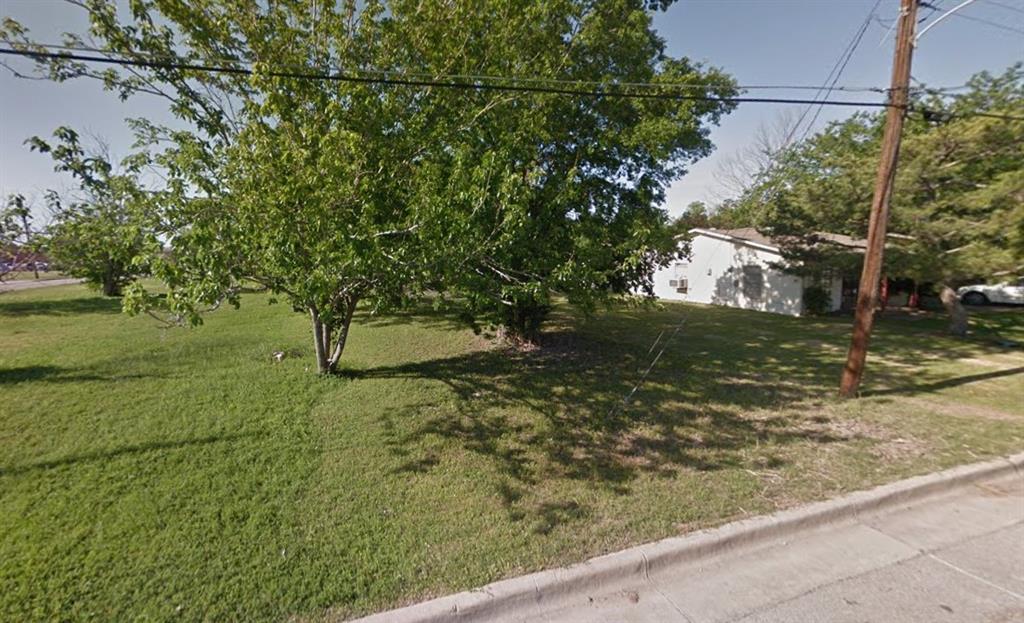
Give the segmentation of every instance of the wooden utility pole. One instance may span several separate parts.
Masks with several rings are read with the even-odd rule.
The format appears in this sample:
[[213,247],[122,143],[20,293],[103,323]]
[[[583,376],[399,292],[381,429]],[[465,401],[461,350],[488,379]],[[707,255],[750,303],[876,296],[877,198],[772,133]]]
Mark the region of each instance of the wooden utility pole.
[[896,170],[904,118],[906,114],[918,0],[901,0],[901,9],[897,33],[886,122],[872,203],[864,262],[858,290],[852,338],[840,385],[840,394],[845,397],[855,396],[862,378],[873,320],[882,266],[892,187]]

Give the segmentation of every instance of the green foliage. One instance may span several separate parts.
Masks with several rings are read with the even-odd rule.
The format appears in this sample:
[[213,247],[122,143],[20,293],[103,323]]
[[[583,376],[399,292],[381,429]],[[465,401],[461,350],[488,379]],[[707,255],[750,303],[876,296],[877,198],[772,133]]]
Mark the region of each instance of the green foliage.
[[830,293],[823,287],[819,285],[813,285],[805,288],[803,292],[803,301],[806,312],[811,315],[822,315],[828,312],[831,306],[830,297]]
[[123,288],[148,272],[148,258],[161,250],[161,244],[144,226],[146,212],[152,202],[152,194],[143,189],[139,179],[138,165],[133,163],[118,173],[103,151],[88,155],[81,145],[77,133],[69,128],[61,127],[53,135],[60,141],[54,146],[36,136],[28,141],[33,150],[50,154],[56,163],[55,170],[70,173],[79,184],[78,196],[63,199],[54,191],[47,192],[47,201],[53,214],[53,219],[42,242],[49,256],[66,274],[84,279],[108,296],[121,296]]
[[[531,128],[523,174],[529,178],[522,221],[491,243],[486,253],[459,270],[451,281],[472,314],[500,324],[517,339],[533,340],[556,292],[586,312],[618,296],[652,291],[651,274],[677,255],[677,246],[661,205],[667,185],[684,173],[688,165],[711,151],[706,125],[717,123],[733,106],[719,102],[674,101],[653,99],[540,97],[529,107],[516,110],[510,131]],[[560,76],[583,82],[627,82],[684,83],[695,88],[686,93],[728,96],[735,94],[734,82],[720,71],[666,56],[663,42],[651,29],[650,17],[636,2],[616,1],[573,6],[572,19],[551,32],[535,49],[564,55]]]
[[[886,271],[926,282],[954,283],[1021,271],[1024,261],[1021,233],[1024,210],[1024,122],[973,116],[977,112],[1024,115],[1024,64],[1016,64],[997,77],[981,72],[970,81],[970,90],[948,98],[930,97],[919,103],[936,113],[925,117],[913,111],[906,124],[892,198],[889,231],[900,235],[887,242]],[[884,114],[858,114],[845,121],[834,123],[821,133],[792,148],[736,203],[754,225],[779,237],[790,236],[789,255],[792,262],[854,275],[859,263],[856,256],[840,246],[824,244],[817,232],[833,232],[863,238],[866,234]]]
[[12,194],[7,199],[6,203],[0,210],[0,280],[22,269],[27,257],[31,255],[34,248],[34,242],[31,229],[32,215],[30,207],[24,196],[20,194]]
[[[427,288],[449,292],[473,314],[508,323],[514,333],[534,332],[555,291],[587,310],[614,295],[649,289],[652,270],[676,252],[660,204],[666,185],[712,148],[705,127],[732,108],[720,102],[677,101],[384,85],[369,81],[313,80],[298,75],[332,71],[362,79],[382,76],[524,76],[575,81],[687,83],[690,94],[734,95],[734,82],[721,72],[667,56],[646,10],[667,8],[667,0],[422,2],[410,0],[322,3],[291,1],[239,4],[226,0],[139,0],[120,14],[112,3],[89,0],[91,37],[113,52],[222,67],[229,58],[252,61],[252,76],[199,72],[172,66],[96,72],[86,64],[60,59],[40,62],[50,78],[96,77],[122,97],[144,92],[166,97],[188,130],[159,127],[141,119],[133,122],[137,135],[167,179],[168,189],[148,226],[174,247],[171,256],[151,258],[152,270],[167,289],[160,297],[137,285],[128,293],[127,306],[136,311],[161,305],[176,321],[198,323],[205,308],[226,301],[237,304],[243,283],[259,283],[310,315],[322,373],[335,370],[357,302],[381,311],[402,305]],[[22,26],[8,21],[3,32],[18,48],[36,49]]]
[[697,228],[706,228],[712,226],[712,219],[709,214],[708,206],[704,202],[698,201],[694,201],[689,204],[683,213],[671,222],[670,227],[673,234],[677,237],[688,238],[690,229]]

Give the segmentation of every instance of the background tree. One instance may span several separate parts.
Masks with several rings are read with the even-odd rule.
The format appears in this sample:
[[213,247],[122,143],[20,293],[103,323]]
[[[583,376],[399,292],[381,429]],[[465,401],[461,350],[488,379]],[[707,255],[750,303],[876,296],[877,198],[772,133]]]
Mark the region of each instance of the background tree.
[[[899,166],[893,189],[890,230],[898,234],[887,247],[886,272],[935,283],[947,291],[968,280],[1003,277],[1024,271],[1024,260],[1019,237],[1024,208],[1024,121],[977,116],[981,113],[1024,115],[1024,65],[1016,64],[997,77],[983,72],[970,79],[968,91],[950,97],[918,96],[916,105],[930,113],[911,112],[905,130]],[[817,269],[856,271],[856,256],[840,246],[826,244],[818,232],[844,233],[857,238],[865,237],[883,118],[880,114],[858,114],[785,151],[773,172],[750,187],[737,203],[757,207],[753,225],[784,240],[791,265]],[[953,318],[963,318],[956,296],[943,295]],[[962,321],[950,327],[957,334],[967,330]]]
[[671,224],[671,228],[675,236],[685,236],[692,228],[705,228],[710,227],[712,222],[708,207],[703,201],[694,201],[689,204],[681,215],[675,218]]
[[81,145],[77,132],[63,126],[53,133],[58,142],[55,146],[36,136],[29,140],[32,149],[50,155],[56,163],[55,171],[70,173],[79,185],[79,192],[63,199],[53,190],[47,192],[47,201],[53,217],[43,241],[49,257],[64,273],[83,279],[107,296],[120,296],[124,287],[147,273],[146,254],[160,250],[160,243],[143,227],[145,208],[152,198],[139,181],[139,170],[132,164],[119,173],[111,163],[108,151],[102,143],[93,153],[87,153]]
[[5,205],[0,211],[0,282],[13,273],[28,269],[32,270],[38,279],[38,270],[35,260],[37,256],[36,239],[32,227],[33,216],[29,202],[20,194],[13,194],[8,197]]
[[800,139],[797,133],[803,120],[795,109],[787,109],[760,123],[751,137],[750,142],[721,158],[714,174],[721,203],[727,203],[731,200],[744,195],[763,178],[770,175],[783,153]]

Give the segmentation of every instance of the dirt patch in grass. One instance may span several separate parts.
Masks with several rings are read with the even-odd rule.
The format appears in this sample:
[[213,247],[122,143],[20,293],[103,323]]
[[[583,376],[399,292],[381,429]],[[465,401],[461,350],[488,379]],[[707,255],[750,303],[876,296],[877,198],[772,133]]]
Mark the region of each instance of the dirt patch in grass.
[[984,419],[1024,422],[1024,414],[1005,411],[989,407],[962,402],[950,403],[917,398],[908,400],[909,404],[925,410],[931,414],[961,418],[975,419],[979,418]]

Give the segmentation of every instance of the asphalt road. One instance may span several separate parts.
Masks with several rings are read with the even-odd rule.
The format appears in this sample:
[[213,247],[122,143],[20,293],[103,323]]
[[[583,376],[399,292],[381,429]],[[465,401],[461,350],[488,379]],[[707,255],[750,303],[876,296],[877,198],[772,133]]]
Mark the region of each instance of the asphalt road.
[[15,280],[0,283],[0,292],[9,291],[13,291],[74,284],[81,282],[81,279],[73,278],[62,278],[60,279],[26,280]]
[[1024,473],[1012,477],[976,484],[917,504],[820,528],[787,540],[734,551],[606,595],[595,596],[555,612],[536,611],[520,621],[531,623],[621,622],[744,623],[908,623],[997,623],[1024,622]]

